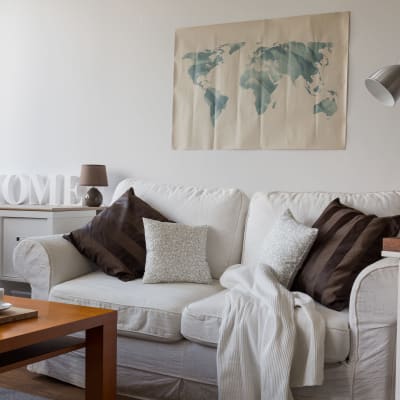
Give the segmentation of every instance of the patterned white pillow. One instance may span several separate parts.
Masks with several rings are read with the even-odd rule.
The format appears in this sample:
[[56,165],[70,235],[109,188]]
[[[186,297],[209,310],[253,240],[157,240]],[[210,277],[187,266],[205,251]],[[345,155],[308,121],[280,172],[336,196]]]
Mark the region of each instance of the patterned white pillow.
[[280,217],[264,240],[259,263],[268,265],[276,272],[277,278],[284,287],[290,288],[296,275],[303,263],[306,257],[317,237],[318,229],[306,226],[296,221],[293,216],[290,210],[286,210]]
[[206,256],[207,236],[208,226],[192,226],[176,223],[161,222],[149,219],[143,218],[146,246],[146,259],[145,270],[143,278],[143,283],[180,282],[211,283],[212,279]]

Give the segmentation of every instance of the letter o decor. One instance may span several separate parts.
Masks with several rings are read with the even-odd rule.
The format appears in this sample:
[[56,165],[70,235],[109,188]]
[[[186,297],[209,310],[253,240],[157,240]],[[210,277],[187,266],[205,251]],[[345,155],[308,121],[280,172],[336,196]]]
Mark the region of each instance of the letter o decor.
[[2,186],[2,190],[4,199],[7,203],[12,204],[22,204],[26,202],[28,197],[28,189],[29,177],[22,175],[9,175],[5,177]]

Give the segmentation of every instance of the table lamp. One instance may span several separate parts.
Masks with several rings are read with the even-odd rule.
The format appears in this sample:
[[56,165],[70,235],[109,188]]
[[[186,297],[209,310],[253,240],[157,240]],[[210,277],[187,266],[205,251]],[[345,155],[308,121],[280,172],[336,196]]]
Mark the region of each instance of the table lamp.
[[394,106],[396,102],[400,96],[400,65],[392,65],[381,68],[377,71],[368,78],[366,79],[365,84],[369,92],[378,100],[387,106]]
[[86,206],[91,207],[98,207],[102,204],[103,198],[102,193],[95,187],[103,187],[108,186],[107,174],[105,165],[87,164],[81,165],[80,182],[79,181],[80,186],[91,186],[84,198]]

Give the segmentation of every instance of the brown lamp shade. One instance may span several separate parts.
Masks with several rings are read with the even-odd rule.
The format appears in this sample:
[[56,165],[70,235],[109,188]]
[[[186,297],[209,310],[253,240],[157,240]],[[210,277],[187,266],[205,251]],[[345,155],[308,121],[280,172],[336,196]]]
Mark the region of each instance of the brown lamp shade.
[[80,186],[95,186],[99,187],[104,186],[108,186],[108,182],[106,170],[106,166],[104,165],[89,164],[85,164],[81,166],[80,182]]

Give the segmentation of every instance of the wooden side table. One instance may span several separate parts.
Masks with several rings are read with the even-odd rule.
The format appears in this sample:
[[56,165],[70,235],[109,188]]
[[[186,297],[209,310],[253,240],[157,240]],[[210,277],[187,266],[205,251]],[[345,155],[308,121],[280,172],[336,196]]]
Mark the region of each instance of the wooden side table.
[[10,281],[23,282],[22,278],[17,275],[13,268],[12,258],[14,249],[20,240],[32,236],[40,236],[65,233],[83,226],[93,218],[102,207],[62,206],[52,206],[48,205],[44,206],[26,205],[18,206],[0,205],[0,280]]

